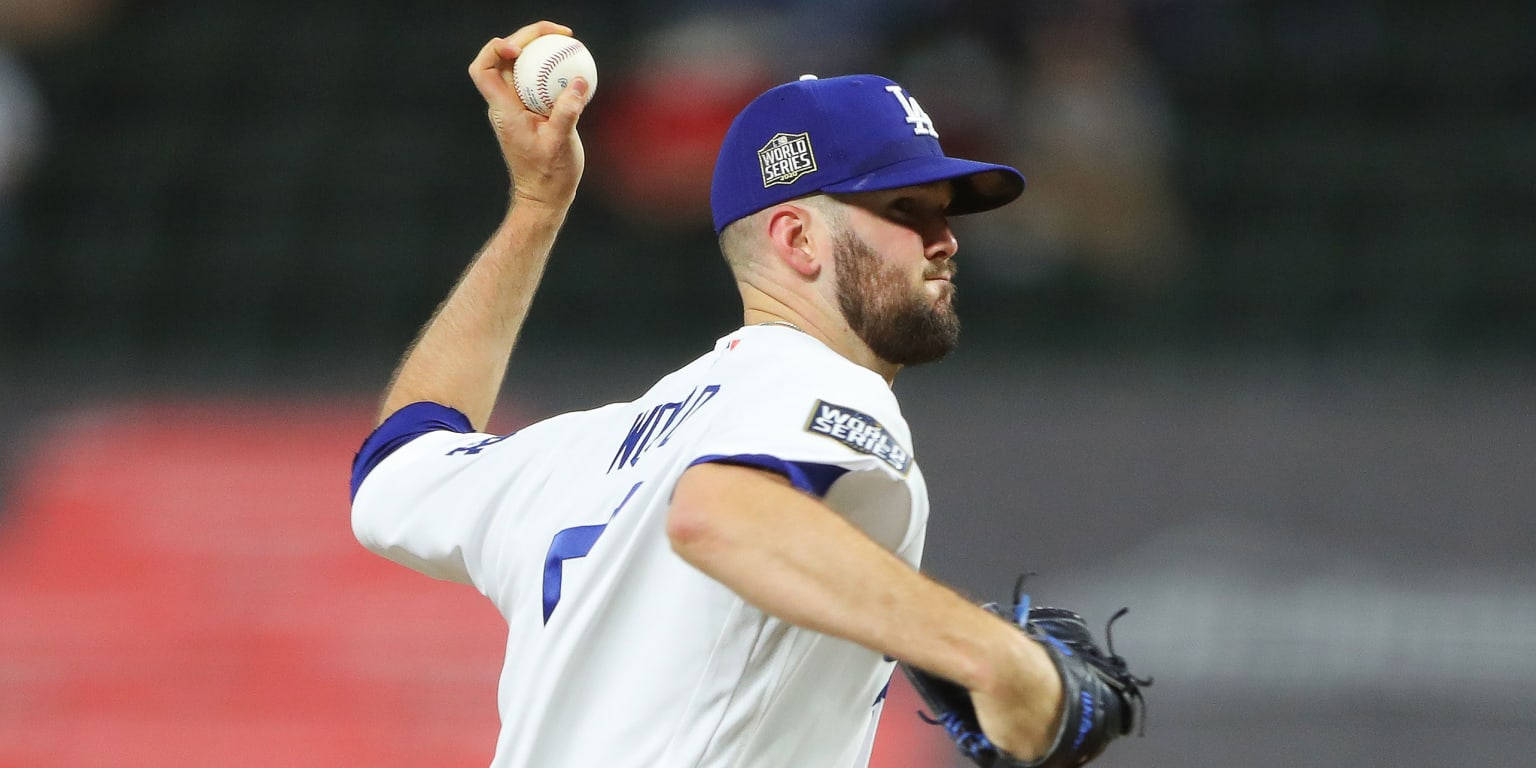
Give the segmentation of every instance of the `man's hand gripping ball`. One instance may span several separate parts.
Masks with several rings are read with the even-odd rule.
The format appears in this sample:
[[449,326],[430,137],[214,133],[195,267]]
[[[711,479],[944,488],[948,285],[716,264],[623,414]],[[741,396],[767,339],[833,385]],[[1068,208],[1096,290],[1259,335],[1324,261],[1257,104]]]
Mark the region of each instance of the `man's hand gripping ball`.
[[563,215],[573,199],[584,168],[584,150],[575,126],[590,95],[592,84],[580,75],[572,78],[553,100],[546,116],[527,109],[513,84],[518,59],[535,39],[548,35],[570,36],[570,28],[548,21],[541,21],[521,28],[506,38],[494,38],[486,43],[469,66],[469,75],[488,106],[488,114],[512,180],[514,205],[535,205]]

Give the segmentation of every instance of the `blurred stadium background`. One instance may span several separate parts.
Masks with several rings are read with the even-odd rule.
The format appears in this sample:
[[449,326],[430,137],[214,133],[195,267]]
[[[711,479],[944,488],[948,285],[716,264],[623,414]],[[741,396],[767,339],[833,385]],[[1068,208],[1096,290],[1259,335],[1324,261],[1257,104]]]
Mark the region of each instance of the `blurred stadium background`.
[[[925,568],[976,597],[1001,596],[1018,570],[1037,570],[1036,598],[1079,607],[1096,623],[1128,603],[1117,646],[1154,677],[1146,739],[1116,743],[1103,766],[1529,765],[1536,744],[1536,520],[1536,15],[1529,3],[1423,6],[1368,2],[961,2],[954,0],[490,3],[132,0],[8,0],[0,6],[0,397],[0,716],[0,766],[327,765],[485,765],[492,747],[500,620],[471,592],[429,582],[363,553],[350,539],[345,488],[349,461],[396,357],[500,216],[504,174],[464,66],[483,40],[541,16],[568,22],[596,53],[603,79],[585,123],[587,177],[514,362],[497,428],[634,394],[738,323],[707,220],[708,169],[729,116],[756,91],[800,74],[876,71],[903,81],[934,118],[949,152],[1014,162],[1031,180],[1022,202],[993,216],[959,222],[964,347],[949,362],[905,373],[898,383],[935,504]],[[953,758],[898,686],[876,758],[878,768],[947,766]]]

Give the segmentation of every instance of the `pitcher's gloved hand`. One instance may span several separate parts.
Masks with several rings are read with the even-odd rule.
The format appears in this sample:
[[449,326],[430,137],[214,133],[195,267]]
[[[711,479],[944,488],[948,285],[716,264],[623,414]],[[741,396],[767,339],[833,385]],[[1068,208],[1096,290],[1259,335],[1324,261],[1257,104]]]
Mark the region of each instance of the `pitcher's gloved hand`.
[[[944,727],[962,753],[984,768],[1060,768],[1083,765],[1101,753],[1111,740],[1132,732],[1143,719],[1144,703],[1140,689],[1153,681],[1132,676],[1125,660],[1114,652],[1109,626],[1128,611],[1122,607],[1106,625],[1107,653],[1098,646],[1082,617],[1073,611],[1050,607],[1030,607],[1028,597],[1022,594],[1023,576],[1016,585],[1011,619],[1021,630],[1044,646],[1056,666],[1062,680],[1063,708],[1060,727],[1052,746],[1038,759],[1028,763],[994,747],[980,726],[969,691],[948,680],[902,663],[903,671],[933,713],[923,719]],[[1000,613],[996,603],[985,607]]]

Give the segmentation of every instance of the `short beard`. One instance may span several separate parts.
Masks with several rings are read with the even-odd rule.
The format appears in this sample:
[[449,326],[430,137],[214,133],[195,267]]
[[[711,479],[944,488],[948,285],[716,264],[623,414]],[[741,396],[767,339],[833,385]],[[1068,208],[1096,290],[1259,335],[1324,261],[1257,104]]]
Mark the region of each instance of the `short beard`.
[[959,340],[960,323],[954,308],[953,287],[948,306],[932,304],[922,289],[914,293],[906,291],[908,276],[893,267],[883,267],[879,254],[849,230],[844,229],[836,235],[835,273],[838,283],[838,302],[847,322],[860,339],[883,361],[903,366],[915,365],[939,360],[955,349]]

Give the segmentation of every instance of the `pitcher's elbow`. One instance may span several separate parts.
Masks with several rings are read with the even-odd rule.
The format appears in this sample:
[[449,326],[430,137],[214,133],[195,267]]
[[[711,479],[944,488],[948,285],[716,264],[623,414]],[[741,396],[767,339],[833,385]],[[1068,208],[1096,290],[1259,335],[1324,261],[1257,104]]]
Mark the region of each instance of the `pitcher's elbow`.
[[708,546],[708,542],[713,538],[712,526],[705,511],[700,505],[675,500],[669,510],[666,522],[666,533],[673,552],[692,562],[698,554]]

